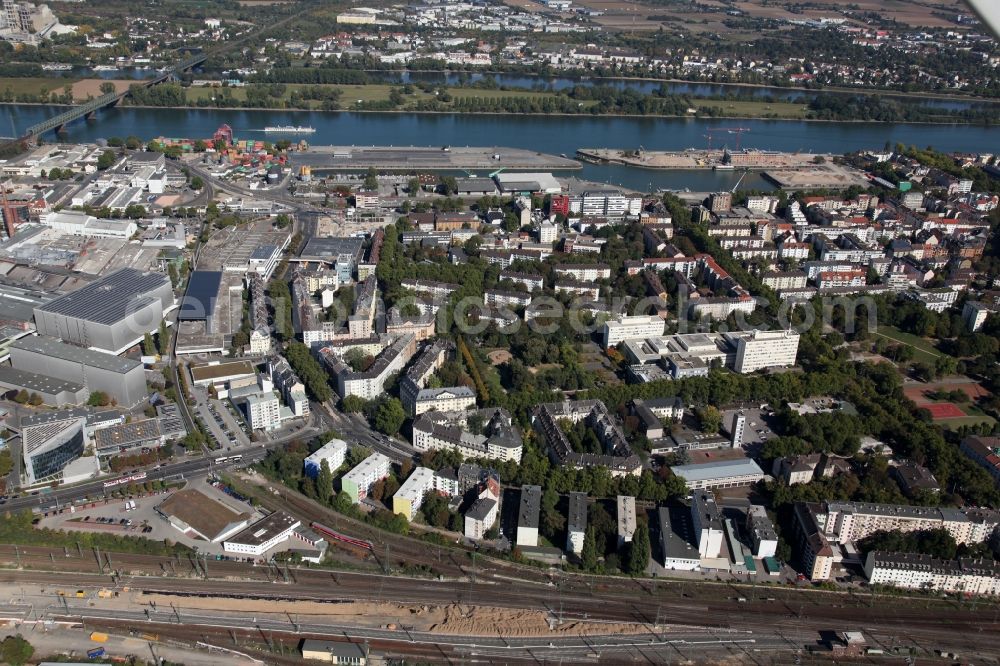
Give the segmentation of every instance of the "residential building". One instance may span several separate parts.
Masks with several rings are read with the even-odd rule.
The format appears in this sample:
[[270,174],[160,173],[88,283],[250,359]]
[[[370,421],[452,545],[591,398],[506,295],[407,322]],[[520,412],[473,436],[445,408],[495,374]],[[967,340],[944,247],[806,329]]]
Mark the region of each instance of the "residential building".
[[827,467],[826,462],[828,457],[824,453],[813,453],[774,459],[772,467],[772,475],[777,479],[782,479],[788,486],[804,483],[808,483],[819,477],[828,476],[825,472]]
[[268,373],[275,387],[279,390],[286,405],[295,417],[308,417],[310,413],[310,406],[305,387],[291,368],[287,360],[279,356],[268,358]]
[[752,196],[748,197],[745,207],[749,210],[756,213],[765,213],[774,214],[780,201],[778,197],[762,195],[760,196]]
[[615,347],[625,339],[641,339],[662,336],[665,328],[665,320],[656,315],[644,316],[622,316],[616,321],[608,321],[604,323],[603,332],[603,345],[605,349]]
[[960,450],[967,456],[987,471],[993,477],[995,484],[1000,485],[1000,437],[972,436],[967,436],[960,442]]
[[974,512],[947,507],[931,507],[850,502],[829,501],[819,505],[814,511],[817,523],[828,539],[835,543],[844,544],[860,540],[878,531],[905,532],[945,529],[958,544],[981,543],[989,538],[1000,519],[993,516],[982,516]]
[[608,189],[586,191],[580,195],[569,195],[569,211],[584,217],[603,217],[615,219],[620,219],[627,216],[638,216],[642,210],[642,196],[627,195],[618,190]]
[[500,489],[498,477],[487,475],[485,480],[479,484],[480,491],[476,500],[464,515],[464,536],[470,539],[479,540],[483,539],[496,522],[499,513],[500,499]]
[[515,545],[519,546],[538,547],[538,534],[542,488],[536,485],[523,485],[521,489]]
[[244,398],[243,405],[245,415],[252,430],[273,430],[280,426],[281,420],[280,402],[277,395],[272,391],[250,394]]
[[418,510],[422,504],[425,494],[434,489],[434,472],[430,469],[423,467],[416,467],[392,498],[393,512],[404,516],[408,521],[412,521],[414,512]]
[[753,551],[753,556],[758,558],[775,557],[778,543],[777,534],[765,508],[759,505],[751,505],[747,511],[747,521],[746,528],[751,540]]
[[967,301],[963,307],[962,317],[968,330],[974,333],[980,329],[990,315],[996,312],[996,309],[981,301]]
[[486,290],[484,297],[484,301],[487,305],[497,307],[503,306],[515,308],[523,308],[529,306],[532,299],[531,295],[525,292],[496,290]]
[[498,279],[500,283],[508,280],[516,284],[524,286],[529,293],[543,288],[544,280],[542,276],[533,274],[522,273],[506,270],[500,272]]
[[817,281],[817,286],[821,289],[829,289],[845,287],[854,287],[866,285],[866,271],[862,269],[851,269],[842,271],[825,271],[818,274]]
[[786,289],[803,288],[807,287],[807,275],[802,271],[781,271],[764,273],[761,277],[761,282],[772,289],[779,291]]
[[912,461],[905,461],[897,465],[890,466],[889,471],[890,475],[899,485],[901,489],[907,496],[912,497],[922,493],[936,494],[941,490],[936,478],[927,468]]
[[[550,459],[557,464],[563,464],[578,468],[597,466],[606,466],[613,476],[638,475],[641,471],[641,460],[634,454],[623,433],[611,416],[603,402],[596,400],[583,400],[558,403],[545,403],[537,407],[533,414],[533,426],[540,433],[547,445]],[[575,423],[582,421],[597,434],[604,447],[605,454],[579,453],[574,451],[560,424],[563,419]]]
[[724,533],[721,515],[712,493],[706,492],[697,492],[692,495],[691,516],[700,556],[703,559],[714,559],[722,556]]
[[565,550],[576,555],[582,554],[588,520],[588,505],[587,494],[582,492],[569,492],[567,523],[567,534]]
[[747,374],[761,369],[777,367],[790,367],[795,365],[800,336],[797,331],[787,330],[764,331],[754,330],[747,332],[729,334],[736,342],[736,357],[733,370],[738,373]]
[[795,531],[799,544],[798,552],[804,575],[812,581],[820,581],[829,580],[835,559],[834,549],[822,532],[816,517],[820,509],[820,505],[809,505],[802,503],[796,503],[793,509]]
[[341,480],[341,490],[346,493],[355,504],[366,498],[374,484],[389,474],[391,467],[391,461],[386,455],[375,452],[343,476]]
[[340,439],[335,438],[326,443],[319,449],[304,459],[304,473],[308,476],[315,479],[320,472],[323,462],[326,462],[331,473],[335,473],[344,463],[348,449],[347,443]]
[[467,457],[482,457],[517,462],[521,460],[523,442],[510,414],[501,408],[485,408],[462,411],[427,411],[418,416],[412,424],[413,447],[421,451],[443,449],[456,451]]
[[611,270],[609,266],[605,264],[594,263],[596,264],[557,264],[553,266],[553,270],[557,276],[568,277],[581,282],[592,282],[603,279],[610,279],[611,275]]
[[620,495],[617,498],[617,534],[619,547],[632,541],[636,528],[636,512],[635,497]]
[[412,356],[415,349],[415,336],[409,333],[397,339],[377,356],[374,363],[365,371],[355,371],[338,356],[330,354],[323,357],[336,381],[338,394],[343,398],[352,395],[371,400],[383,394],[386,380],[392,375],[400,371]]
[[547,221],[543,221],[539,226],[538,235],[538,239],[539,243],[550,244],[558,241],[560,226]]
[[965,558],[955,560],[938,559],[925,554],[870,551],[866,559],[864,569],[870,585],[885,585],[903,589],[909,589],[940,593],[945,592],[981,596],[1000,596],[1000,564],[992,560]]
[[732,193],[725,191],[712,193],[709,198],[709,210],[714,213],[728,212],[732,207]]

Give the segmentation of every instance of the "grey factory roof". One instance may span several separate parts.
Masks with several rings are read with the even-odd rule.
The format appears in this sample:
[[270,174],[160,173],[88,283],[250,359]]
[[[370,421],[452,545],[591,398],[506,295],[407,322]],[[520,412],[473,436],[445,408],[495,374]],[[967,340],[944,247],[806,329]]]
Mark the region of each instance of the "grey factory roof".
[[757,463],[750,459],[719,461],[708,463],[675,466],[671,468],[674,474],[683,478],[687,481],[702,481],[714,479],[743,476],[756,474],[763,476],[763,473]]
[[49,376],[17,369],[7,366],[0,366],[0,384],[22,388],[31,392],[36,392],[49,395],[55,395],[67,391],[75,394],[83,390],[83,386],[77,383]]
[[158,419],[150,418],[101,429],[94,433],[97,449],[101,451],[116,449],[123,447],[127,448],[158,439],[162,436]]
[[363,240],[359,238],[347,237],[311,237],[300,254],[300,259],[336,260],[339,255],[346,254],[359,258],[363,247]]
[[51,300],[51,296],[38,291],[24,289],[3,284],[0,288],[0,319],[27,322],[33,321],[34,313],[34,308],[43,306]]
[[125,374],[137,368],[142,367],[140,362],[129,358],[125,358],[68,344],[57,339],[44,336],[29,336],[15,341],[10,348],[29,351],[62,360],[80,363],[86,366],[100,369],[121,374]]
[[64,420],[79,418],[85,419],[91,413],[88,409],[80,407],[54,411],[48,411],[20,417],[19,428],[23,428],[57,422]]
[[166,275],[159,273],[147,273],[131,268],[123,268],[75,291],[55,299],[37,309],[43,312],[55,313],[97,323],[110,325],[120,321],[145,303],[139,299],[148,298],[147,294],[163,286],[169,279]]
[[187,289],[178,312],[178,318],[184,320],[203,320],[213,315],[222,279],[222,271],[204,271],[198,270],[191,273]]
[[280,511],[276,511],[253,524],[226,540],[229,543],[237,543],[242,545],[257,546],[265,543],[274,538],[285,530],[294,528],[300,521],[291,516]]

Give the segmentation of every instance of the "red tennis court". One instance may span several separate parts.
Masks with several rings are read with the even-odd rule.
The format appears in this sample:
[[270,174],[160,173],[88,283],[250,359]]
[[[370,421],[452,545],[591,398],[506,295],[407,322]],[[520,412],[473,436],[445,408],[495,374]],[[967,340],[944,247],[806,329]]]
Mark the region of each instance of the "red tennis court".
[[967,415],[953,403],[949,402],[938,402],[920,405],[921,408],[928,410],[931,414],[933,420],[937,420],[953,418],[959,418]]

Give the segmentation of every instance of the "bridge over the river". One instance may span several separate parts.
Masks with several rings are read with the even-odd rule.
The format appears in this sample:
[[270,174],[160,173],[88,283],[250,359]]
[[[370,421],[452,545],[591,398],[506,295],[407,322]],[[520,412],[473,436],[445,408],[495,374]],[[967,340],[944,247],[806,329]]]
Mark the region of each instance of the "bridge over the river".
[[[75,120],[92,117],[100,109],[118,104],[124,97],[130,94],[130,89],[122,92],[112,92],[104,94],[46,120],[31,126],[26,131],[22,139],[32,139],[52,130],[59,132],[67,124]],[[204,52],[186,58],[163,72],[155,78],[142,82],[143,87],[150,87],[174,79],[184,72],[205,62],[208,56]]]

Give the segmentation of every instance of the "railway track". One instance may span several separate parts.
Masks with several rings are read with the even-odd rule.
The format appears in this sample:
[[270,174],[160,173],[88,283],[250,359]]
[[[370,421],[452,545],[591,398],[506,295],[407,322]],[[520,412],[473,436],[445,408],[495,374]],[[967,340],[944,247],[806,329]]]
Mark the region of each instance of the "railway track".
[[[467,604],[538,610],[571,619],[596,619],[631,622],[694,625],[708,629],[747,628],[766,633],[781,625],[820,629],[857,625],[889,635],[910,632],[941,641],[954,640],[956,636],[976,637],[978,645],[1000,652],[996,612],[983,613],[969,608],[957,609],[936,602],[923,609],[890,600],[874,608],[842,595],[812,600],[816,595],[794,594],[743,603],[718,595],[686,598],[673,586],[662,586],[653,592],[630,580],[613,585],[588,586],[571,583],[556,588],[484,578],[477,581],[434,580],[353,572],[335,572],[319,569],[292,568],[287,583],[274,568],[235,562],[209,561],[209,579],[201,578],[197,563],[163,556],[113,553],[112,564],[121,574],[116,583],[137,591],[180,597],[186,596],[337,603],[362,600],[404,603]],[[31,568],[20,570],[0,570],[0,582],[33,583],[50,588],[56,600],[56,589],[114,587],[110,574],[98,572],[95,555],[84,550],[84,557],[70,556],[42,547],[18,547],[19,558]],[[13,545],[0,545],[0,564],[12,565]]]

